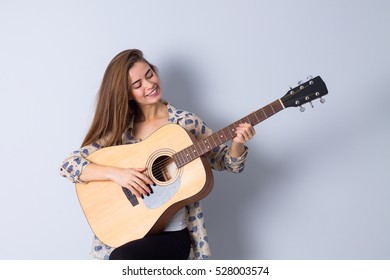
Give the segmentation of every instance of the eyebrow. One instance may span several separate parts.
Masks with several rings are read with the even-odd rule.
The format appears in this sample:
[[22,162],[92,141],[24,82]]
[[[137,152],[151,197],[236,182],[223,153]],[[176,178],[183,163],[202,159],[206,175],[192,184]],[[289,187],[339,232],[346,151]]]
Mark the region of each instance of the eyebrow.
[[[145,75],[146,77],[151,70],[152,72],[152,68],[149,68],[147,72],[146,71]],[[131,85],[133,85],[140,81],[140,79],[138,79],[138,80],[132,83]]]

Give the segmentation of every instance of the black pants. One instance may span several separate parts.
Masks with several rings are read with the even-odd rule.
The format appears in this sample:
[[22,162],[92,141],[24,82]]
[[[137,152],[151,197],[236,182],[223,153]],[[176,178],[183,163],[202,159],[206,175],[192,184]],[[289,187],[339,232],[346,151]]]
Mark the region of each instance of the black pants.
[[191,246],[191,242],[189,232],[187,228],[180,231],[164,232],[158,235],[148,236],[141,239],[135,240],[125,244],[113,250],[110,256],[110,260],[173,260],[188,259]]

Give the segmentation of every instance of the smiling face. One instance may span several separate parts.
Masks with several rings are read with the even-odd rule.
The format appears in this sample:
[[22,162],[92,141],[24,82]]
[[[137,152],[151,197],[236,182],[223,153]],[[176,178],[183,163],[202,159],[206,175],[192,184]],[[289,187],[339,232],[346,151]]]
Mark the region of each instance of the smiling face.
[[150,66],[149,64],[144,61],[140,61],[135,63],[129,70],[130,92],[130,98],[134,100],[138,105],[142,107],[142,106],[155,104],[161,100],[162,95],[159,77],[157,75]]

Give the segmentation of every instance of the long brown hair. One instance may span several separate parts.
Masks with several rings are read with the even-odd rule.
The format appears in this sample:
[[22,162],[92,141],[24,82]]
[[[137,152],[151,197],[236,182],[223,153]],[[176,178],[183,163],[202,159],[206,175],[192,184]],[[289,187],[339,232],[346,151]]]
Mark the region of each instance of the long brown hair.
[[157,73],[157,68],[146,60],[143,55],[142,51],[135,49],[130,49],[121,52],[114,57],[109,64],[104,74],[100,88],[97,95],[95,114],[92,123],[86,136],[82,143],[82,147],[97,141],[104,139],[104,146],[110,146],[117,145],[122,143],[122,134],[128,126],[133,116],[137,113],[138,107],[134,100],[129,100],[130,95],[129,76],[129,70],[136,62],[143,61],[149,64],[153,71]]

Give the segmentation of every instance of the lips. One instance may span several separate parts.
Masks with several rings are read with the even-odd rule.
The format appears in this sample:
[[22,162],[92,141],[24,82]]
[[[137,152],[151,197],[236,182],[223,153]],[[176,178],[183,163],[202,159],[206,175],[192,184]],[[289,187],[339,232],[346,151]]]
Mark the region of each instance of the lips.
[[158,95],[158,87],[155,87],[151,92],[145,95],[147,97],[153,97],[157,95]]

